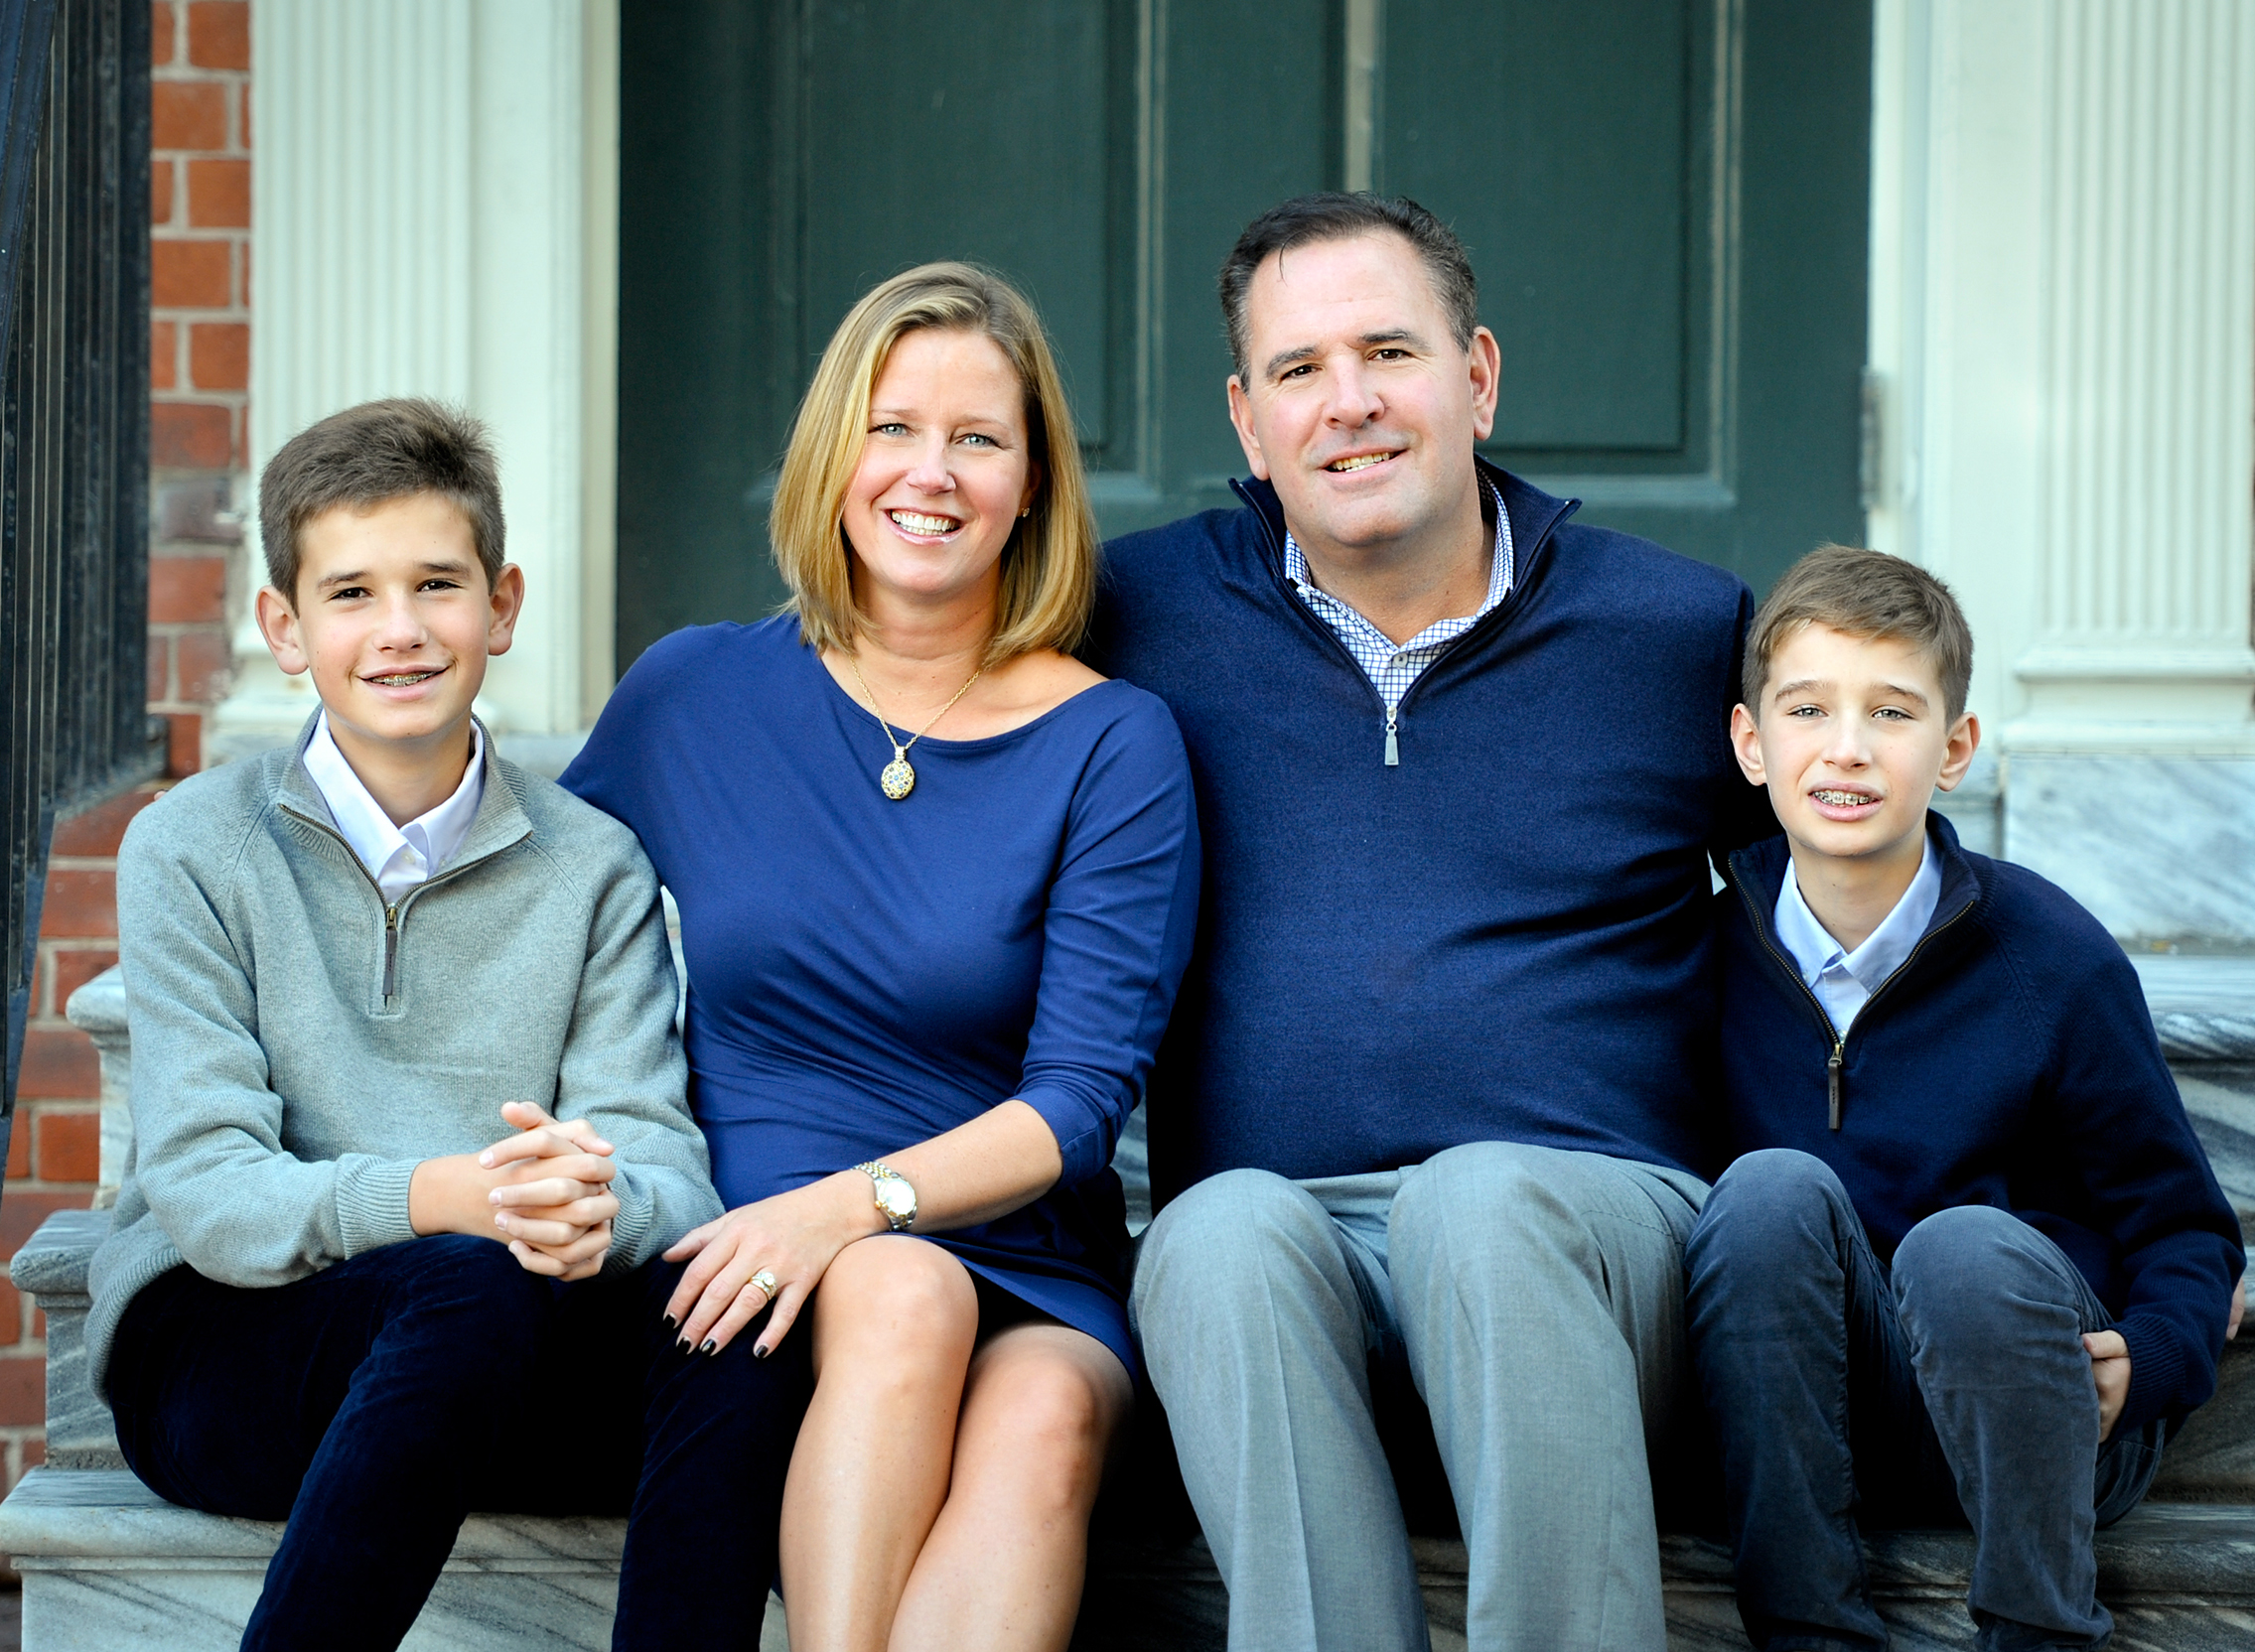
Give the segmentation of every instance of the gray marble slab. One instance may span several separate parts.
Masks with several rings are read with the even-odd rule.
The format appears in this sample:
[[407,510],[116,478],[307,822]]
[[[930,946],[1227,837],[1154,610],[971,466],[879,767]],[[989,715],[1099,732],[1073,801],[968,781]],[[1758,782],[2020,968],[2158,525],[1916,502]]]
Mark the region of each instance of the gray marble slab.
[[2233,757],[2059,756],[2017,753],[2011,757],[2004,794],[2004,855],[2062,886],[2125,942],[2189,940],[2255,946],[2255,757]]
[[[33,1469],[0,1506],[0,1551],[13,1555],[24,1580],[24,1646],[31,1652],[219,1652],[236,1647],[282,1530],[280,1524],[200,1514],[167,1504],[127,1471]],[[593,1652],[609,1647],[625,1522],[614,1519],[479,1515],[466,1522],[444,1574],[404,1646],[416,1652],[530,1652],[534,1648],[586,1648]],[[787,1652],[778,1612],[763,1632],[763,1652]]]

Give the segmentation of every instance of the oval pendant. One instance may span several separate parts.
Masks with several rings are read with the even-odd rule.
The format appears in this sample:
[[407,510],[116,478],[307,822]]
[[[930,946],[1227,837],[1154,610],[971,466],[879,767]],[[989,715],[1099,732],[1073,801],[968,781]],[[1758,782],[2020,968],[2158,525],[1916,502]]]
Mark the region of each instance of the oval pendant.
[[885,766],[880,775],[881,788],[888,798],[896,801],[905,799],[914,788],[916,781],[915,770],[908,761],[902,758],[897,758]]

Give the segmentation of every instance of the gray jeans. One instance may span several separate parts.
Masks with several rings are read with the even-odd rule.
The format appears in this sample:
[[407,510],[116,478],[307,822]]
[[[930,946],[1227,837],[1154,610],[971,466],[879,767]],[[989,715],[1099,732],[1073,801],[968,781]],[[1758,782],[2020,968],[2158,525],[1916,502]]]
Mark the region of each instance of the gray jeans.
[[1684,1401],[1683,1248],[1707,1190],[1693,1175],[1603,1156],[1499,1143],[1457,1147],[1405,1170],[1297,1182],[1260,1170],[1232,1170],[1196,1185],[1164,1209],[1142,1239],[1130,1317],[1174,1433],[1186,1484],[1228,1589],[1231,1652],[1417,1652],[1430,1644],[1403,1516],[1371,1410],[1370,1361],[1401,1356],[1429,1410],[1469,1549],[1468,1642],[1475,1649],[1663,1652],[1665,1638],[1648,1452]]

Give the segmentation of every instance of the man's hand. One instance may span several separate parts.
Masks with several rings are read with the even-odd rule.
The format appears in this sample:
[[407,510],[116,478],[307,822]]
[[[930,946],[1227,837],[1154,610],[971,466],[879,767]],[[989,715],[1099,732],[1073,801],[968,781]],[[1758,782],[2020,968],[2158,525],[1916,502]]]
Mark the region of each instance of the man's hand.
[[2241,1326],[2246,1307],[2246,1283],[2244,1273],[2235,1286],[2228,1313],[2225,1340],[2235,1339]]
[[2110,1438],[2123,1408],[2130,1387],[2131,1363],[2126,1341],[2118,1331],[2084,1333],[2081,1340],[2092,1362],[2092,1373],[2100,1408],[2101,1443]]

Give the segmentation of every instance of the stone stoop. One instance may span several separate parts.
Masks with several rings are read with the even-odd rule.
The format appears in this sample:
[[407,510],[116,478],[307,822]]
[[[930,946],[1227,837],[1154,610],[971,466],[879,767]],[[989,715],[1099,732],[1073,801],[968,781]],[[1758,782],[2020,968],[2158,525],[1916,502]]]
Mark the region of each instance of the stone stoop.
[[[282,1529],[275,1524],[203,1515],[166,1504],[123,1467],[107,1408],[89,1389],[83,1340],[87,1266],[110,1218],[99,1209],[55,1213],[13,1260],[11,1278],[48,1316],[48,1460],[0,1503],[0,1550],[24,1577],[23,1646],[30,1652],[217,1652],[236,1646]],[[2100,1594],[2117,1616],[2116,1652],[2222,1652],[2255,1646],[2255,1324],[2226,1350],[2216,1395],[2170,1444],[2147,1503],[2097,1539]],[[625,1523],[614,1518],[473,1516],[406,1646],[420,1652],[608,1647]],[[2190,1115],[2246,1230],[2255,1231],[2255,959],[2136,959]],[[1073,1652],[1222,1652],[1227,1596],[1202,1540],[1137,1536],[1133,1520],[1101,1509]],[[1874,1594],[1900,1652],[1971,1648],[1974,1636],[1964,1602],[1973,1542],[1964,1530],[1869,1533],[1866,1543]],[[1709,1538],[1670,1534],[1661,1541],[1670,1652],[1745,1652],[1725,1547]],[[1420,1537],[1416,1556],[1436,1652],[1465,1647],[1466,1554],[1460,1543]],[[771,1598],[761,1652],[788,1652],[781,1605]],[[115,1051],[118,1113],[125,1082],[121,1014]]]

